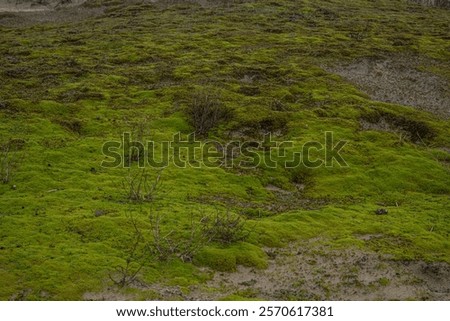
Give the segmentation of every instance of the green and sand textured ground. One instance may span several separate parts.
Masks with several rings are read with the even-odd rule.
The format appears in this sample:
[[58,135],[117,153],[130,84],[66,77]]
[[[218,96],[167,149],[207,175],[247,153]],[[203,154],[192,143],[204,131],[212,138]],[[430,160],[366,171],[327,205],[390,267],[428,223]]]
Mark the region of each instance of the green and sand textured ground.
[[[0,21],[0,300],[450,300],[450,125],[450,10],[397,0],[235,1],[88,1],[79,7],[45,12],[2,12]],[[341,153],[349,166],[289,169],[279,166],[192,168],[139,169],[136,154],[128,155],[132,168],[102,168],[104,142],[119,141],[125,131],[138,141],[165,141],[178,131],[184,137],[196,130],[201,141],[214,140],[219,142],[259,140],[269,132],[279,141],[293,141],[294,149],[309,141],[324,142],[324,132],[333,132],[334,139],[348,141]],[[216,117],[210,126],[201,129],[195,116],[203,113]],[[264,156],[268,148],[259,148],[256,152]]]

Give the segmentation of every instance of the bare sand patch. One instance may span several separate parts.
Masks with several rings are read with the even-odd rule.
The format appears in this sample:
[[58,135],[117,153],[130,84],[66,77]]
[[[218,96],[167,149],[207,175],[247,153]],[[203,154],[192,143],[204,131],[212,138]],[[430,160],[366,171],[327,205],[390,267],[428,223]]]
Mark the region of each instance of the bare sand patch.
[[338,74],[350,82],[355,84],[358,88],[365,92],[374,100],[403,105],[419,108],[447,118],[450,117],[450,87],[449,83],[445,78],[423,70],[420,68],[424,63],[430,66],[433,62],[425,62],[409,56],[398,56],[382,59],[366,58],[347,64],[330,68],[329,71]]
[[[313,239],[283,248],[269,248],[265,249],[270,260],[268,268],[263,270],[239,265],[236,272],[216,272],[202,267],[203,272],[211,274],[212,278],[204,284],[186,288],[161,284],[146,284],[138,280],[128,286],[152,294],[152,299],[203,301],[216,300],[235,295],[273,301],[296,300],[341,300],[345,301],[374,300],[450,300],[450,265],[444,262],[400,261],[386,255],[358,249],[333,249],[323,244],[320,239]],[[124,295],[119,288],[110,287],[101,293],[86,293],[84,300],[135,300],[136,296]],[[384,236],[376,234],[374,235],[360,235],[360,239],[368,242]]]
[[428,263],[420,261],[396,261],[376,253],[363,251],[356,249],[332,250],[322,245],[318,245],[311,242],[307,242],[284,249],[267,249],[271,254],[272,259],[267,270],[260,270],[241,266],[235,273],[216,273],[213,279],[207,285],[218,290],[214,292],[206,292],[194,289],[186,298],[192,300],[205,300],[218,299],[226,295],[245,292],[254,293],[255,297],[270,300],[426,300],[450,300],[450,265],[446,263]]

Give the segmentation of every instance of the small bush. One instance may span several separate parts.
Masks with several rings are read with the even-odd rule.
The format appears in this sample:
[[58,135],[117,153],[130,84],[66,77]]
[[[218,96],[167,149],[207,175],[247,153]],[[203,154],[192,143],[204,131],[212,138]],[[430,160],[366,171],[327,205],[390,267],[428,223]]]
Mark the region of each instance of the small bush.
[[277,136],[285,134],[288,130],[289,117],[287,113],[279,112],[273,112],[269,115],[261,118],[246,120],[240,123],[234,130],[241,132],[245,135],[251,137],[259,137],[270,133],[271,134]]
[[[229,244],[244,240],[248,234],[244,229],[244,221],[238,216],[233,216],[228,213],[218,212],[214,217],[202,216],[191,214],[189,225],[184,228],[171,229],[168,225],[168,218],[159,212],[151,210],[149,218],[150,229],[143,229],[136,219],[131,218],[131,222],[134,228],[135,239],[136,241],[130,248],[131,253],[135,253],[137,248],[142,248],[152,257],[160,261],[167,261],[174,258],[177,258],[184,262],[192,262],[194,258],[199,253],[203,251],[207,245],[214,241],[224,244]],[[121,284],[134,278],[138,272],[133,260],[129,259],[125,265],[115,270],[117,284]],[[220,268],[225,262],[219,263],[217,267],[212,261],[208,263],[203,258],[202,263],[215,268]],[[230,259],[233,261],[228,269],[234,269],[236,262],[236,258],[234,254]]]
[[[145,118],[142,120],[131,124],[131,131],[130,140],[136,142],[142,146],[146,145],[145,144],[145,137],[150,134],[149,130],[148,119]],[[130,164],[133,162],[138,162],[140,165],[143,164],[143,158],[145,153],[142,147],[134,147],[130,148],[126,143],[125,148],[125,156],[126,164]]]
[[139,232],[137,232],[131,246],[128,250],[127,256],[125,260],[125,264],[116,266],[113,273],[112,271],[109,275],[110,279],[117,285],[120,287],[126,286],[136,281],[139,273],[142,269],[144,265],[145,259],[145,250],[139,249],[142,241],[142,237]]
[[77,135],[82,135],[83,129],[83,122],[77,119],[71,119],[69,120],[57,120],[57,123],[64,128],[73,133]]
[[134,173],[133,174],[130,170],[127,175],[123,181],[123,187],[129,200],[137,202],[151,202],[156,198],[158,190],[162,183],[161,180],[162,171],[158,171],[156,175],[152,175],[145,170],[147,169],[142,169]]
[[249,233],[246,228],[246,222],[241,216],[234,214],[230,213],[229,211],[225,212],[218,211],[214,216],[205,218],[202,223],[203,223],[203,229],[204,235],[212,241],[218,242],[222,244],[230,244],[245,240],[248,237]]
[[167,220],[159,211],[152,211],[149,218],[150,224],[150,229],[141,231],[135,220],[132,221],[136,234],[140,236],[143,240],[146,248],[158,261],[166,261],[172,258],[177,258],[184,262],[191,262],[196,254],[212,240],[202,232],[202,223],[203,218],[199,218],[191,214],[189,227],[186,229],[168,229],[164,224]]
[[275,114],[270,117],[266,118],[263,119],[258,122],[258,124],[262,131],[274,133],[278,131],[283,132],[285,132],[287,128],[288,120],[287,116],[283,114]]
[[192,95],[191,99],[185,111],[185,113],[191,126],[195,129],[195,133],[201,136],[207,136],[209,132],[223,122],[231,119],[233,115],[232,110],[224,105],[221,101],[218,94],[214,93],[209,93],[205,91],[198,91]]

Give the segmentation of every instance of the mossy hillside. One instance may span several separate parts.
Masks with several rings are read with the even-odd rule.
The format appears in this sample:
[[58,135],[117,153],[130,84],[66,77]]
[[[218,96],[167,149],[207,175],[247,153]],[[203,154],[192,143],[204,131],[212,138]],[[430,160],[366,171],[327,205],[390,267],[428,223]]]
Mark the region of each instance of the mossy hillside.
[[[198,265],[231,272],[239,264],[264,268],[268,260],[261,247],[281,247],[300,239],[318,238],[337,247],[356,246],[394,255],[398,259],[418,259],[450,262],[448,200],[450,176],[441,147],[450,147],[448,122],[430,114],[407,107],[371,101],[366,95],[341,78],[324,70],[325,66],[362,57],[387,57],[398,53],[435,59],[424,68],[448,78],[448,11],[410,5],[405,1],[279,1],[237,2],[232,5],[217,4],[205,7],[192,3],[172,5],[124,5],[108,1],[105,15],[69,24],[49,24],[18,28],[1,27],[0,46],[1,85],[0,90],[0,129],[3,142],[12,139],[24,139],[23,160],[10,183],[0,185],[0,252],[1,298],[48,299],[79,299],[87,292],[101,291],[112,283],[109,277],[116,267],[125,264],[133,238],[132,214],[143,231],[150,231],[149,212],[156,209],[165,217],[164,228],[188,231],[190,213],[212,214],[218,210],[241,213],[243,204],[250,203],[255,214],[247,223],[251,232],[245,242],[228,245],[212,243],[201,250],[190,264],[172,258],[163,263],[149,256],[138,278],[149,283],[164,282],[188,290],[189,285],[204,283],[211,275],[199,271]],[[324,131],[333,131],[336,139],[348,141],[343,154],[349,167],[320,168],[312,170],[308,187],[295,197],[326,201],[314,209],[292,208],[281,213],[267,209],[265,204],[278,201],[265,185],[274,184],[293,193],[295,189],[290,172],[282,168],[249,170],[199,169],[170,167],[163,171],[160,192],[151,204],[130,202],[122,185],[127,169],[101,167],[103,143],[108,140],[119,140],[124,130],[135,133],[140,123],[146,130],[144,139],[166,140],[179,131],[186,135],[192,131],[182,111],[194,90],[219,91],[222,102],[234,110],[234,118],[210,132],[210,138],[226,141],[230,133],[248,126],[250,138],[259,139],[261,121],[269,119],[287,120],[279,139],[292,140],[297,151],[308,140],[324,141]],[[375,110],[425,123],[435,135],[418,143],[401,137],[396,133],[361,129],[360,120]],[[374,214],[378,207],[388,208],[389,214],[381,217]],[[138,298],[154,298],[156,294],[143,291]],[[223,195],[235,202],[223,203]],[[377,235],[368,240],[362,235]],[[203,196],[214,201],[201,201]]]

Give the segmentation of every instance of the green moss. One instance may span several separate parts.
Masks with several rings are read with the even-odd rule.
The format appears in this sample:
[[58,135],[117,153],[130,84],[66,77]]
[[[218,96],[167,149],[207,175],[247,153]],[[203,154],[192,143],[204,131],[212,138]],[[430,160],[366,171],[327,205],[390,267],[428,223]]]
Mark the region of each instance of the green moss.
[[[449,121],[410,107],[373,101],[349,82],[326,71],[323,67],[362,58],[383,58],[400,54],[431,62],[420,68],[449,80],[448,11],[422,8],[407,1],[325,1],[263,0],[205,7],[193,3],[173,4],[125,4],[119,1],[91,1],[88,5],[105,6],[105,15],[80,21],[13,27],[0,26],[0,72],[2,83],[0,90],[0,144],[14,138],[26,143],[17,154],[21,161],[10,183],[0,185],[0,299],[32,299],[80,300],[86,292],[98,292],[111,285],[109,275],[126,262],[134,229],[128,218],[132,212],[146,237],[151,238],[152,232],[148,217],[151,208],[163,214],[162,230],[188,238],[191,214],[202,217],[220,210],[241,213],[247,217],[249,234],[246,242],[223,247],[210,243],[196,254],[194,264],[174,258],[162,263],[152,254],[132,265],[144,264],[138,278],[150,284],[161,283],[186,288],[206,282],[212,274],[201,272],[198,266],[206,266],[218,271],[235,271],[239,265],[266,269],[268,262],[262,247],[283,247],[292,242],[314,238],[336,248],[356,247],[391,254],[394,258],[450,262],[448,232],[450,224],[448,199],[450,175],[447,150],[450,146]],[[333,131],[336,139],[349,141],[342,153],[349,167],[287,170],[262,167],[254,170],[213,168],[178,168],[170,165],[163,173],[163,186],[158,198],[150,205],[135,204],[126,200],[123,182],[128,170],[102,168],[102,145],[109,140],[118,141],[124,131],[135,133],[139,123],[144,129],[143,139],[169,140],[177,131],[188,135],[192,130],[182,111],[193,90],[211,90],[220,93],[220,101],[235,112],[235,117],[211,130],[210,137],[219,140],[259,138],[267,131],[275,131],[278,139],[293,141],[292,153],[311,140],[323,142],[325,131]],[[406,139],[397,133],[375,129],[362,131],[360,120],[376,122],[382,117],[412,134],[412,139]],[[268,184],[277,186],[306,205],[277,210],[283,197],[267,189]],[[157,297],[154,292],[125,289],[138,298],[149,299]],[[234,293],[229,299],[257,299],[257,293]],[[386,208],[389,214],[380,216],[374,213],[380,207]],[[368,240],[362,235],[379,235]]]
[[204,249],[196,255],[194,262],[199,265],[206,266],[218,271],[231,272],[236,270],[236,256],[232,253],[226,249],[211,248],[209,247]]
[[268,264],[267,259],[267,255],[262,251],[260,247],[251,244],[245,243],[241,243],[230,248],[231,252],[235,255],[237,264],[250,267],[255,267],[261,269],[267,268]]

